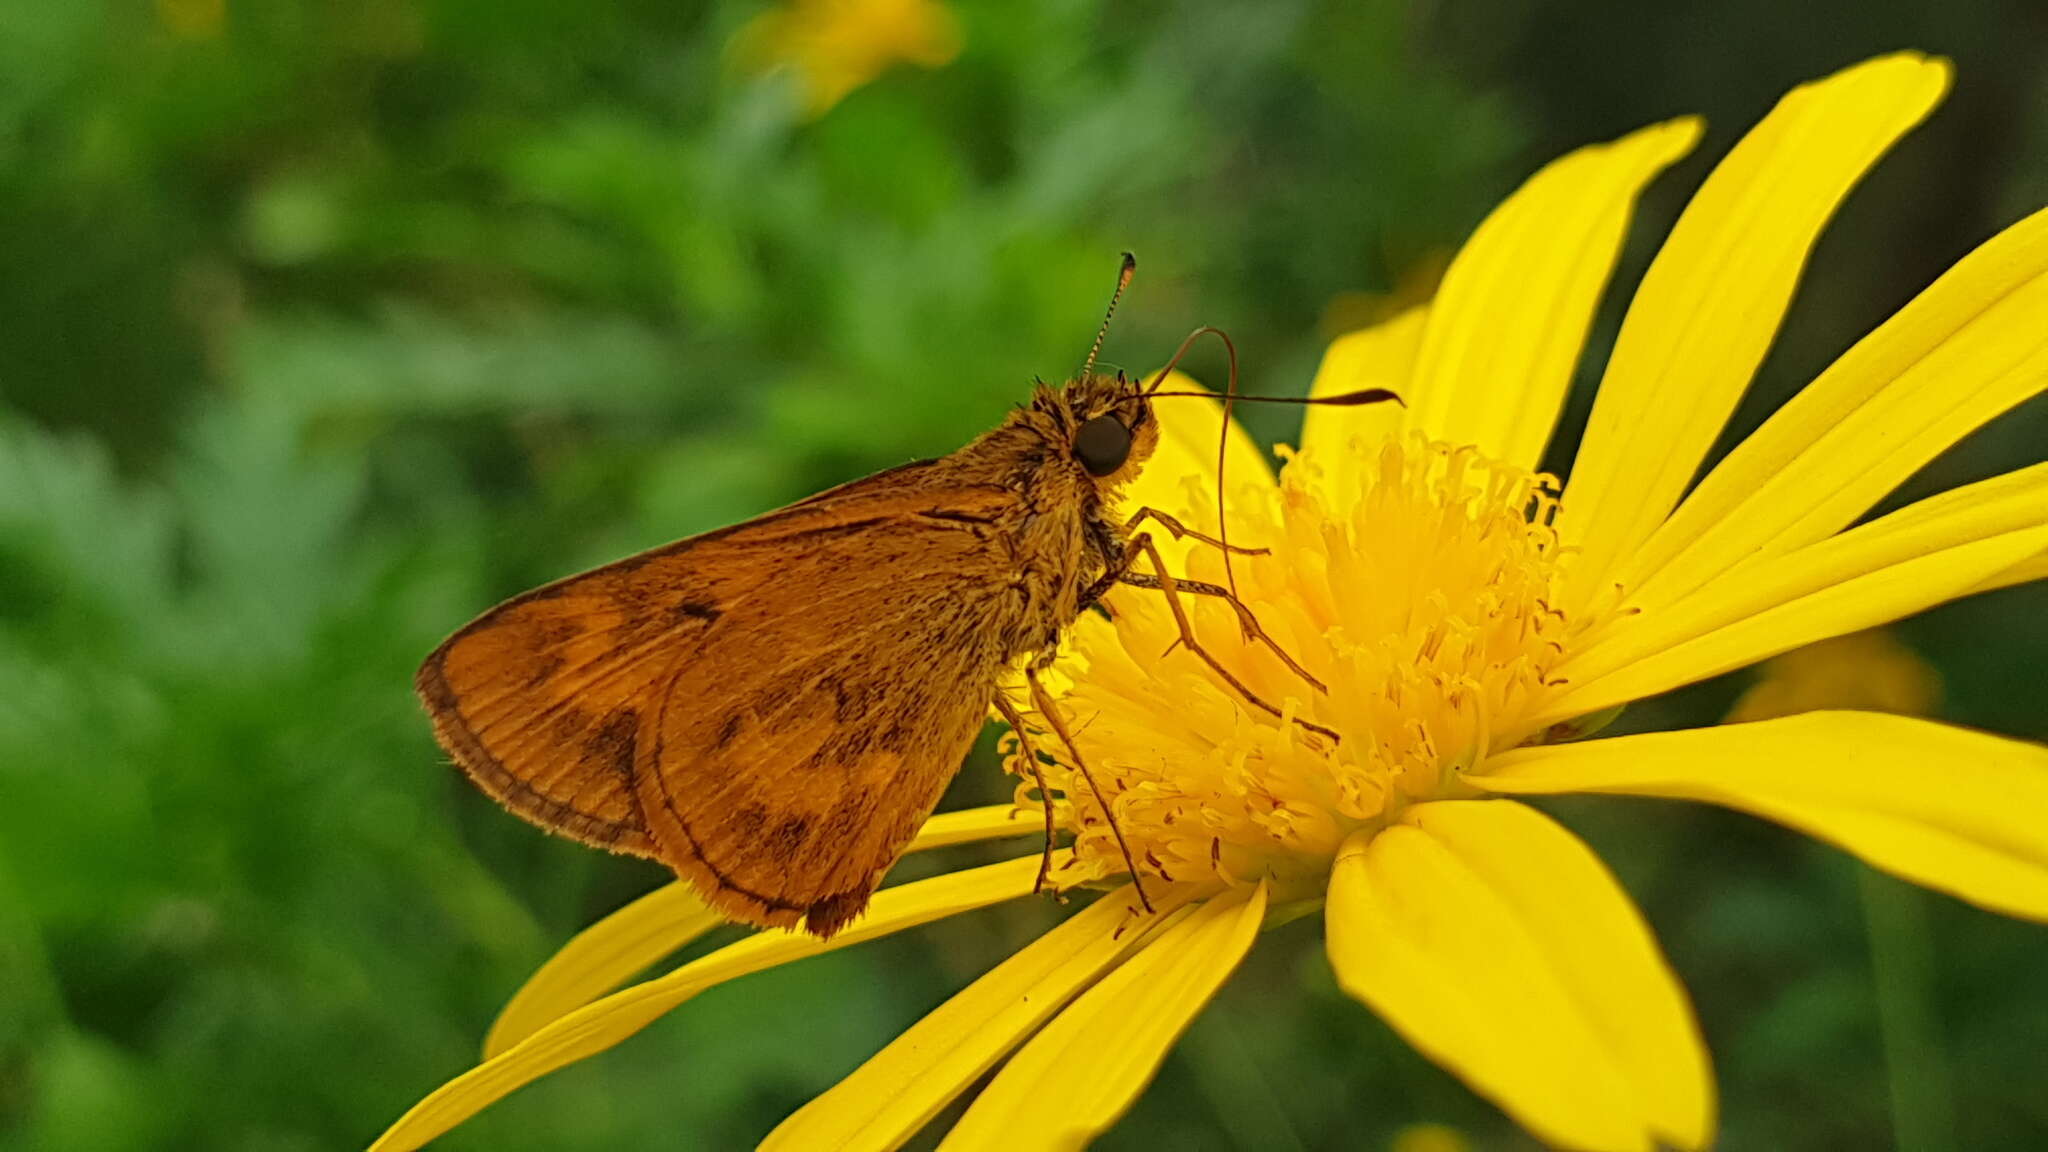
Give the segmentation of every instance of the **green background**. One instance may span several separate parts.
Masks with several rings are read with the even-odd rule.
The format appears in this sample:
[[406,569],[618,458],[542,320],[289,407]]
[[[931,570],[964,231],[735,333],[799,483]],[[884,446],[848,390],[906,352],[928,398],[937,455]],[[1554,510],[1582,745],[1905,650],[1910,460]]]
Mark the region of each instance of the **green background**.
[[[1618,280],[1625,289],[1708,164],[1787,87],[1882,50],[1915,46],[1957,59],[1957,92],[1851,199],[1820,247],[1787,328],[1736,423],[1745,429],[1962,253],[2048,198],[2048,20],[2039,4],[1806,3],[962,3],[965,51],[949,68],[895,70],[813,122],[784,83],[735,70],[725,46],[758,6],[661,0],[285,0],[231,4],[218,28],[176,31],[197,3],[0,1],[0,1148],[307,1150],[357,1147],[474,1056],[493,1009],[555,945],[663,876],[542,834],[495,809],[445,765],[408,690],[413,666],[441,635],[502,595],[624,553],[736,520],[872,469],[953,448],[1083,353],[1121,248],[1144,259],[1108,358],[1142,369],[1203,322],[1234,334],[1254,390],[1304,390],[1343,293],[1380,293],[1451,245],[1532,167],[1565,149],[1689,110],[1712,117],[1707,144],[1649,195]],[[1721,812],[1615,800],[1557,805],[1637,894],[1693,994],[1718,1065],[1728,1149],[2027,1148],[2048,1145],[2048,933],[1878,879],[1793,834]],[[615,1051],[530,1088],[444,1140],[446,1148],[740,1148],[1049,920],[1030,904],[949,923],[716,990]],[[1452,1122],[1488,1148],[1527,1140],[1333,988],[1312,920],[1275,933],[1195,1027],[1106,1148],[1374,1149],[1415,1120]],[[1900,629],[1945,675],[1951,720],[2044,739],[2048,589],[2034,586],[1943,608]],[[2040,459],[2048,412],[2037,402],[1975,437],[1912,484],[1919,493]],[[1746,682],[1738,676],[1632,710],[1632,727],[1711,722]],[[1005,794],[985,747],[955,786],[957,803]],[[1627,292],[1615,292],[1593,342],[1596,369]],[[1254,427],[1287,440],[1295,417],[1268,409]],[[1568,416],[1567,449],[1589,398],[1589,373]]]

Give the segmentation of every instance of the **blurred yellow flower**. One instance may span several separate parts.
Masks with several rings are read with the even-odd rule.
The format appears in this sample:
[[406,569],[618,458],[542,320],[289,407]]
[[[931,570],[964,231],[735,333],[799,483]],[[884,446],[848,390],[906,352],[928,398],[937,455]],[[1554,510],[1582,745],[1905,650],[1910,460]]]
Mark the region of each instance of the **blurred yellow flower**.
[[1319,332],[1330,339],[1361,329],[1378,325],[1427,302],[1432,299],[1453,255],[1449,250],[1437,249],[1403,265],[1394,285],[1385,292],[1353,291],[1338,293],[1326,305],[1318,325]]
[[955,13],[935,0],[793,0],[759,15],[741,30],[735,40],[735,53],[743,65],[759,73],[790,69],[801,83],[807,110],[814,116],[822,115],[846,96],[901,61],[933,69],[954,61],[961,49],[961,33]]
[[1885,630],[1875,629],[1826,640],[1788,652],[1763,664],[1761,677],[1741,696],[1726,718],[1730,722],[1750,722],[1822,710],[1847,708],[1912,716],[1931,716],[1937,711],[1941,695],[1940,677],[1927,662]]
[[[1584,791],[1682,798],[1741,808],[1807,832],[1890,872],[2000,912],[2048,921],[2048,749],[1901,716],[1841,710],[1695,730],[1561,742],[1625,703],[2048,571],[2048,463],[1957,489],[1857,524],[1893,487],[1976,428],[2048,386],[2048,211],[1994,237],[1854,347],[1692,488],[1690,483],[1775,335],[1811,245],[1852,184],[1947,91],[1946,63],[1901,53],[1794,90],[1713,170],[1645,275],[1619,335],[1568,484],[1537,472],[1640,189],[1698,140],[1696,120],[1672,120],[1548,165],[1491,215],[1455,257],[1433,302],[1331,346],[1313,391],[1396,386],[1407,408],[1315,409],[1277,478],[1247,436],[1199,401],[1159,405],[1162,444],[1127,497],[1213,533],[1216,443],[1227,443],[1234,537],[1272,550],[1237,563],[1237,583],[1266,630],[1329,688],[1316,693],[1265,648],[1241,644],[1234,615],[1211,597],[1189,604],[1196,631],[1234,677],[1284,713],[1256,709],[1183,645],[1161,595],[1125,587],[1073,629],[1057,688],[1158,912],[1143,914],[1104,810],[1061,762],[1045,768],[1073,846],[1056,855],[1058,885],[1111,889],[946,1002],[768,1135],[764,1148],[894,1148],[994,1071],[945,1139],[944,1148],[1079,1148],[1116,1121],[1267,923],[1320,911],[1337,984],[1546,1143],[1591,1151],[1707,1148],[1716,1128],[1710,1065],[1685,994],[1629,898],[1587,846],[1519,796]],[[484,1063],[431,1094],[382,1137],[378,1149],[414,1148],[543,1073],[616,1043],[703,989],[743,974],[1030,893],[1035,853],[882,890],[866,917],[832,940],[763,932],[621,992],[619,982],[707,930],[712,918],[680,887],[657,892],[580,935],[522,989],[491,1032]],[[1030,834],[1036,804],[935,816],[917,848]],[[1175,575],[1220,579],[1216,550],[1191,539],[1160,542]],[[1337,742],[1306,732],[1297,717],[1342,734]]]
[[183,39],[210,39],[219,35],[224,28],[227,12],[227,0],[155,0],[154,8],[160,24],[174,35]]
[[1471,1152],[1472,1145],[1458,1129],[1446,1125],[1431,1123],[1418,1123],[1405,1126],[1397,1132],[1389,1145],[1389,1152]]

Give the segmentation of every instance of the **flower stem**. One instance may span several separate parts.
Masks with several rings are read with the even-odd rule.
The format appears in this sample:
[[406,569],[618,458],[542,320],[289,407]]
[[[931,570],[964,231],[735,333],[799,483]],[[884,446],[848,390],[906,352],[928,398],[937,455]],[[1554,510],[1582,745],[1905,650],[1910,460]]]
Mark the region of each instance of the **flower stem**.
[[1868,937],[1879,1022],[1890,1083],[1890,1100],[1896,1147],[1901,1152],[1952,1152],[1956,1146],[1953,1101],[1932,993],[1933,958],[1925,894],[1904,882],[1866,868],[1860,872],[1860,887]]
[[1285,1152],[1305,1152],[1306,1148],[1266,1075],[1251,1055],[1247,1040],[1228,1003],[1220,1002],[1210,1005],[1201,1029],[1196,1030],[1182,1048],[1201,1091],[1206,1095],[1236,1148]]

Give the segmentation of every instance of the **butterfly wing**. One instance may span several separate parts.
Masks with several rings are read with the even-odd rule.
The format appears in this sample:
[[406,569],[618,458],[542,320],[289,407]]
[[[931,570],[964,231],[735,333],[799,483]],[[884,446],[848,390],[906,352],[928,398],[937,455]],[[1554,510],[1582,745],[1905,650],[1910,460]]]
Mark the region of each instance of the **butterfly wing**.
[[1016,497],[1001,487],[930,486],[896,470],[729,529],[679,542],[524,594],[492,610],[451,637],[423,665],[416,681],[443,745],[486,792],[540,826],[606,848],[663,860],[733,918],[829,934],[854,916],[940,796],[981,726],[1002,652],[1003,620],[1018,610],[1009,557],[997,524]]

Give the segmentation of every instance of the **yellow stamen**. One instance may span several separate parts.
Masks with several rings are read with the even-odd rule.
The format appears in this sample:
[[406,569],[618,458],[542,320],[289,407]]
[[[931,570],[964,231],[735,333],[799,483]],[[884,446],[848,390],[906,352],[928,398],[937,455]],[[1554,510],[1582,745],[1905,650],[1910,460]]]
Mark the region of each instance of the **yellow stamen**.
[[[1272,548],[1271,554],[1238,560],[1240,592],[1278,642],[1330,688],[1320,695],[1270,654],[1244,644],[1229,606],[1206,597],[1185,600],[1203,642],[1252,690],[1283,709],[1278,719],[1246,703],[1197,658],[1174,645],[1177,632],[1159,591],[1119,588],[1108,601],[1112,618],[1086,617],[1074,630],[1057,696],[1146,879],[1214,888],[1271,879],[1276,899],[1317,890],[1340,843],[1361,826],[1385,824],[1415,802],[1470,794],[1458,772],[1536,733],[1524,720],[1550,691],[1550,673],[1563,657],[1569,622],[1556,606],[1562,584],[1560,549],[1550,526],[1558,507],[1552,478],[1487,459],[1472,449],[1410,438],[1352,449],[1373,454],[1364,491],[1345,513],[1322,500],[1311,452],[1292,457],[1276,492],[1248,484],[1230,499],[1233,537]],[[1075,848],[1053,875],[1062,888],[1108,880],[1128,871],[1098,803],[1061,762],[1045,769]],[[1215,579],[1222,565],[1213,550],[1197,549],[1184,576]],[[1334,744],[1302,730],[1295,716],[1334,728],[1343,738]],[[1063,756],[1056,742],[1040,741],[1049,755]],[[1038,802],[1020,786],[1019,803]]]

